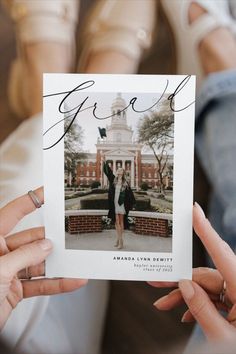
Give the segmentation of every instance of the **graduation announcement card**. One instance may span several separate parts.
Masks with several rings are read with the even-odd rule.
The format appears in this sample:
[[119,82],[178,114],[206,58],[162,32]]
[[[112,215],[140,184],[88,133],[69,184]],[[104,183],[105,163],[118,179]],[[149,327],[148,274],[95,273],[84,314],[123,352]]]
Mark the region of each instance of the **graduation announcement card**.
[[54,250],[46,262],[46,275],[52,277],[71,277],[99,279],[178,281],[181,278],[191,278],[192,268],[192,213],[195,77],[180,75],[107,75],[85,74],[44,74],[44,157],[45,235],[53,241]]

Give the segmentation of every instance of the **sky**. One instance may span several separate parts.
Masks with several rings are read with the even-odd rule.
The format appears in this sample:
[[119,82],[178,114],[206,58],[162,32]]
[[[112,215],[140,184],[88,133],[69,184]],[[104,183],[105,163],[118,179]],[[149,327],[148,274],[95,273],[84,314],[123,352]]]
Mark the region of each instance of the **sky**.
[[[83,146],[83,150],[89,152],[96,152],[96,147],[97,139],[99,136],[98,127],[105,128],[106,126],[111,124],[111,118],[100,120],[94,118],[93,113],[93,107],[91,108],[79,113],[76,119],[78,123],[82,128],[84,133]],[[117,93],[112,93],[89,93],[89,98],[85,103],[84,107],[88,107],[93,106],[96,101],[97,105],[96,115],[100,117],[105,117],[111,115],[111,106],[113,102],[117,96]],[[144,110],[150,107],[157,101],[160,96],[161,95],[157,93],[153,94],[147,93],[121,93],[122,97],[128,105],[129,101],[134,97],[137,97],[137,101],[135,102],[135,106],[137,110]],[[137,138],[137,127],[139,120],[143,117],[144,113],[137,113],[133,111],[132,107],[129,107],[126,112],[127,122],[128,126],[131,126],[134,131],[133,137],[136,136]],[[69,98],[67,102],[68,107],[71,109],[75,107],[81,103],[88,95],[88,93],[80,93],[80,99],[78,102],[78,94],[74,96],[72,94]],[[146,153],[149,151],[145,151]]]

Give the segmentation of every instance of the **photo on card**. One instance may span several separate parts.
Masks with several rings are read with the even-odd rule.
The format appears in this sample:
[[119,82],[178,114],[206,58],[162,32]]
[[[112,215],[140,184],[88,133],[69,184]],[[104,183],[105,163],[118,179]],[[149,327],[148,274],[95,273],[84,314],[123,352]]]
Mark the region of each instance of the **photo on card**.
[[[88,111],[82,113],[79,120],[74,121],[64,138],[65,178],[65,248],[70,249],[139,252],[172,252],[173,171],[174,141],[174,114],[166,95],[159,93],[142,94],[138,93],[95,93],[89,96],[99,103],[99,116],[110,117],[104,120],[100,120],[93,117],[88,125]],[[160,98],[159,106],[139,114],[127,107],[132,97],[136,97],[142,107],[146,105],[152,106],[155,101]],[[73,118],[67,112],[64,124],[66,132]],[[66,111],[70,111],[74,104],[72,99],[71,107],[66,106]]]
[[43,124],[44,176],[44,196],[45,200],[44,213],[45,235],[53,241],[54,250],[46,261],[46,275],[50,277],[74,277],[96,279],[145,280],[176,281],[182,278],[190,279],[192,272],[192,219],[193,185],[194,119],[195,85],[195,77],[183,75],[44,74],[44,120]]

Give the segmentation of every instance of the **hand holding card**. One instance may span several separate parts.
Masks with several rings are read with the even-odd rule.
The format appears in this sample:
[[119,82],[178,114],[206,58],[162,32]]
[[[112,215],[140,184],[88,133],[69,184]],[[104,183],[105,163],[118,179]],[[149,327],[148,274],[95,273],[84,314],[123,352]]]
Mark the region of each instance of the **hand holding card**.
[[[236,257],[234,253],[226,243],[219,236],[206,218],[200,206],[196,203],[193,208],[193,225],[195,231],[201,240],[212,259],[217,269],[205,268],[202,267],[193,269],[193,281],[187,280],[181,280],[179,283],[179,288],[172,291],[166,296],[156,301],[154,305],[158,310],[169,310],[179,305],[184,301],[187,303],[188,309],[184,314],[182,318],[182,322],[190,322],[194,320],[198,322],[207,338],[214,341],[234,340],[236,331],[235,300],[236,302],[235,292],[236,286],[234,269],[236,269]],[[156,287],[176,287],[178,283],[164,283],[154,282],[150,284]],[[228,316],[222,316],[219,310],[226,312]]]
[[[53,247],[52,242],[44,237],[44,228],[40,227],[22,231],[14,234],[9,235],[9,232],[13,229],[23,216],[27,215],[35,210],[35,206],[28,194],[26,194],[9,203],[0,210],[0,218],[1,222],[0,231],[0,267],[1,271],[0,282],[0,329],[1,331],[12,311],[22,299],[27,297],[56,294],[75,290],[86,284],[86,280],[74,279],[47,279],[41,277],[45,274],[44,261],[51,252]],[[40,202],[43,203],[43,187],[37,189],[34,193]]]

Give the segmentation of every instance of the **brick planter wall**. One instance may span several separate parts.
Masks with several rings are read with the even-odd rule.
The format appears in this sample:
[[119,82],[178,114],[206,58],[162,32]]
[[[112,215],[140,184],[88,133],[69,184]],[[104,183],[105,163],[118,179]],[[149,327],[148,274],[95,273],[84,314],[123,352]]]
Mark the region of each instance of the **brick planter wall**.
[[102,230],[102,217],[99,215],[77,215],[73,216],[69,216],[68,225],[68,232],[71,234],[86,233],[101,232]]
[[[151,213],[136,211],[130,211],[129,215],[135,219],[134,233],[143,235],[167,237],[169,236],[168,220],[172,220],[172,214]],[[102,232],[103,228],[102,221],[102,216],[107,215],[108,210],[81,210],[77,211],[66,211],[66,215],[68,223],[67,225],[67,229],[70,234],[87,233]]]
[[168,237],[168,220],[162,219],[152,218],[140,217],[136,217],[135,220],[135,228],[134,232],[137,234],[147,235],[154,236]]

